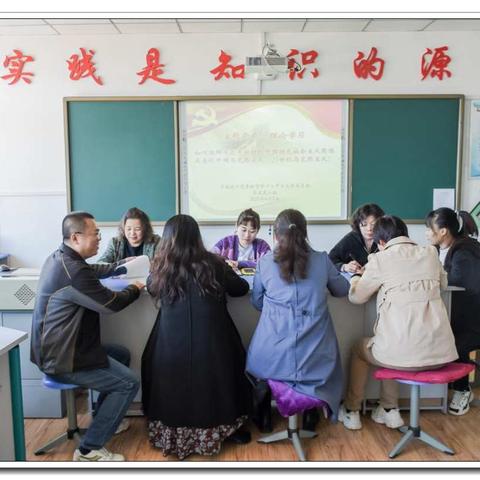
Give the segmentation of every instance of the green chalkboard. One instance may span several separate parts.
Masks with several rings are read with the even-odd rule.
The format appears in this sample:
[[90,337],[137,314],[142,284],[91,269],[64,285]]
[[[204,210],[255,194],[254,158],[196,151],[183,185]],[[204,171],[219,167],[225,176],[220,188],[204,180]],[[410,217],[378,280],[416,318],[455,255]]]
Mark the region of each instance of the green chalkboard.
[[164,221],[176,213],[176,171],[175,106],[173,101],[81,101],[67,100],[68,165],[70,188],[70,209],[89,211],[101,222],[118,222],[125,211],[134,206],[146,211],[152,221]]
[[459,128],[459,118],[460,98],[409,98],[375,99],[354,99],[352,137],[352,211],[360,205],[372,202],[378,203],[386,212],[405,219],[422,220],[433,208],[433,188],[456,188]]
[[[136,206],[147,212],[153,221],[164,221],[177,212],[176,145],[176,106],[173,100],[129,100],[66,99],[68,147],[69,205],[71,210],[85,210],[93,213],[99,222],[117,222],[126,209]],[[433,188],[456,188],[459,182],[457,178],[460,96],[440,97],[352,98],[351,159],[351,211],[363,203],[377,202],[387,212],[409,220],[421,220],[433,208]],[[322,98],[316,96],[304,98]]]

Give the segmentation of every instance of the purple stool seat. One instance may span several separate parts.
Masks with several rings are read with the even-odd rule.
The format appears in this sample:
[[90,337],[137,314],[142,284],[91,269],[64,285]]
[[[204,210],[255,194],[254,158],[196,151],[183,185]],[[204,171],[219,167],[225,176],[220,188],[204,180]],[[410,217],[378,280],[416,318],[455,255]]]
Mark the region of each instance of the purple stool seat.
[[278,381],[269,379],[267,381],[272,393],[272,395],[276,402],[279,413],[284,417],[288,417],[300,412],[317,407],[328,407],[328,404],[324,401],[315,397],[299,393],[285,383]]
[[401,383],[409,384],[411,388],[410,399],[410,420],[409,425],[398,428],[404,435],[390,452],[388,457],[392,458],[399,454],[408,443],[415,438],[447,454],[453,455],[455,452],[447,446],[421,429],[419,423],[420,407],[419,409],[420,395],[420,389],[421,385],[435,384],[446,384],[468,375],[474,369],[474,365],[470,364],[452,362],[440,368],[436,369],[420,371],[409,371],[384,368],[380,368],[375,371],[374,376],[377,380],[395,380]]
[[268,379],[267,382],[271,390],[273,398],[275,399],[279,413],[284,417],[288,417],[288,429],[274,433],[266,437],[256,440],[260,443],[271,443],[283,440],[289,440],[291,441],[300,460],[305,462],[306,458],[300,440],[302,438],[312,438],[316,437],[316,432],[298,429],[298,413],[302,412],[309,409],[322,406],[324,409],[324,413],[329,409],[328,404],[322,400],[297,392],[284,382]]

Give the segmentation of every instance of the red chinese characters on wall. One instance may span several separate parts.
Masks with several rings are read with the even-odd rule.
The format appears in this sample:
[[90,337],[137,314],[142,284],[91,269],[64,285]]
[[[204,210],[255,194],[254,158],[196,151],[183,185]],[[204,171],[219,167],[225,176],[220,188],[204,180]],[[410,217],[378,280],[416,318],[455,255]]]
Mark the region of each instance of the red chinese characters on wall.
[[33,73],[24,71],[25,66],[27,62],[33,62],[33,57],[29,55],[24,55],[22,51],[17,49],[13,50],[14,55],[6,55],[3,66],[9,70],[9,74],[1,76],[1,78],[6,81],[10,80],[8,84],[11,85],[15,84],[21,80],[28,84],[32,82]]
[[422,55],[421,68],[422,81],[429,77],[433,78],[437,77],[439,80],[443,80],[444,75],[447,77],[451,77],[451,72],[447,68],[452,58],[447,54],[448,46],[444,46],[442,47],[436,48],[432,51],[430,48],[426,48],[426,52]]
[[[289,58],[288,63],[289,76],[290,80],[293,80],[298,77],[298,78],[303,79],[304,75],[307,70],[306,66],[309,65],[314,64],[318,56],[318,51],[312,50],[305,52],[301,52],[296,49],[291,49],[287,57]],[[317,78],[319,75],[319,70],[315,68],[309,72],[313,78]],[[300,54],[300,58],[298,57]]]
[[217,81],[224,77],[228,79],[232,78],[233,79],[245,79],[245,64],[240,64],[235,66],[230,63],[232,57],[224,51],[222,49],[218,58],[220,64],[209,72],[214,75],[214,80]]
[[[421,81],[430,78],[436,78],[441,81],[452,76],[451,72],[448,67],[452,59],[448,53],[449,47],[443,46],[432,49],[427,47],[421,58]],[[315,64],[319,55],[316,50],[300,51],[296,49],[291,49],[287,56],[288,60],[288,76],[290,80],[302,79],[306,76],[316,78],[321,74]],[[4,57],[3,66],[9,72],[0,77],[10,85],[16,84],[21,81],[31,85],[34,73],[27,71],[29,62],[34,62],[33,56],[24,54],[20,49],[14,49],[12,54],[8,54]],[[359,50],[356,57],[353,61],[353,73],[359,79],[365,79],[370,78],[377,81],[383,78],[386,61],[378,55],[377,47],[371,47],[369,54]],[[96,72],[96,68],[93,58],[96,51],[80,48],[80,54],[72,54],[67,62],[70,79],[76,81],[90,77],[99,85],[103,85],[103,80]],[[165,77],[165,63],[161,63],[159,48],[150,48],[145,56],[146,64],[136,75],[140,77],[138,84],[143,85],[148,79],[166,85],[176,83],[177,80]],[[221,79],[245,79],[245,64],[232,64],[232,56],[222,49],[218,57],[219,64],[209,71],[214,77],[215,82]]]
[[372,47],[367,58],[362,51],[358,51],[358,55],[353,62],[353,68],[355,76],[360,79],[366,79],[369,77],[376,81],[380,80],[382,78],[384,70],[385,62],[382,58],[378,57],[377,56],[378,51],[376,47]]
[[161,77],[164,73],[163,67],[166,65],[160,63],[160,53],[158,49],[154,48],[150,48],[146,56],[146,66],[140,71],[136,73],[143,78],[138,82],[141,86],[146,80],[150,79],[159,83],[166,84],[171,84],[176,83],[176,80],[164,78]]
[[67,62],[69,72],[70,72],[69,78],[72,80],[77,81],[81,79],[90,77],[99,85],[103,85],[103,82],[101,78],[95,74],[96,68],[92,59],[95,53],[94,50],[88,50],[88,51],[84,48],[80,48],[81,56],[77,54],[72,54]]

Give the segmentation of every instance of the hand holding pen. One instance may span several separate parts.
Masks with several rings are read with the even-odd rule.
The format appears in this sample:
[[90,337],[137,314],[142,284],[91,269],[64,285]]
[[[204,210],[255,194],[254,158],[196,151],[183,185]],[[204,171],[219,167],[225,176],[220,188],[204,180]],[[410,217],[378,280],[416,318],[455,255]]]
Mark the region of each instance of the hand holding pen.
[[354,274],[362,274],[363,272],[363,268],[361,264],[356,260],[355,259],[352,254],[349,254],[348,258],[352,260],[351,261],[347,263],[346,263],[342,266],[342,270],[349,273]]

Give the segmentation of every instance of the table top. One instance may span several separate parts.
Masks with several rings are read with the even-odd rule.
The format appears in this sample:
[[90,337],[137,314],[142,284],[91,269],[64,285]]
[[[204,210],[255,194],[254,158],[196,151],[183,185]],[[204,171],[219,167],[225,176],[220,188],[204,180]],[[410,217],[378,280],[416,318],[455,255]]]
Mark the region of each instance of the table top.
[[22,331],[17,330],[5,327],[0,327],[0,355],[3,355],[16,346],[28,337],[28,334]]

